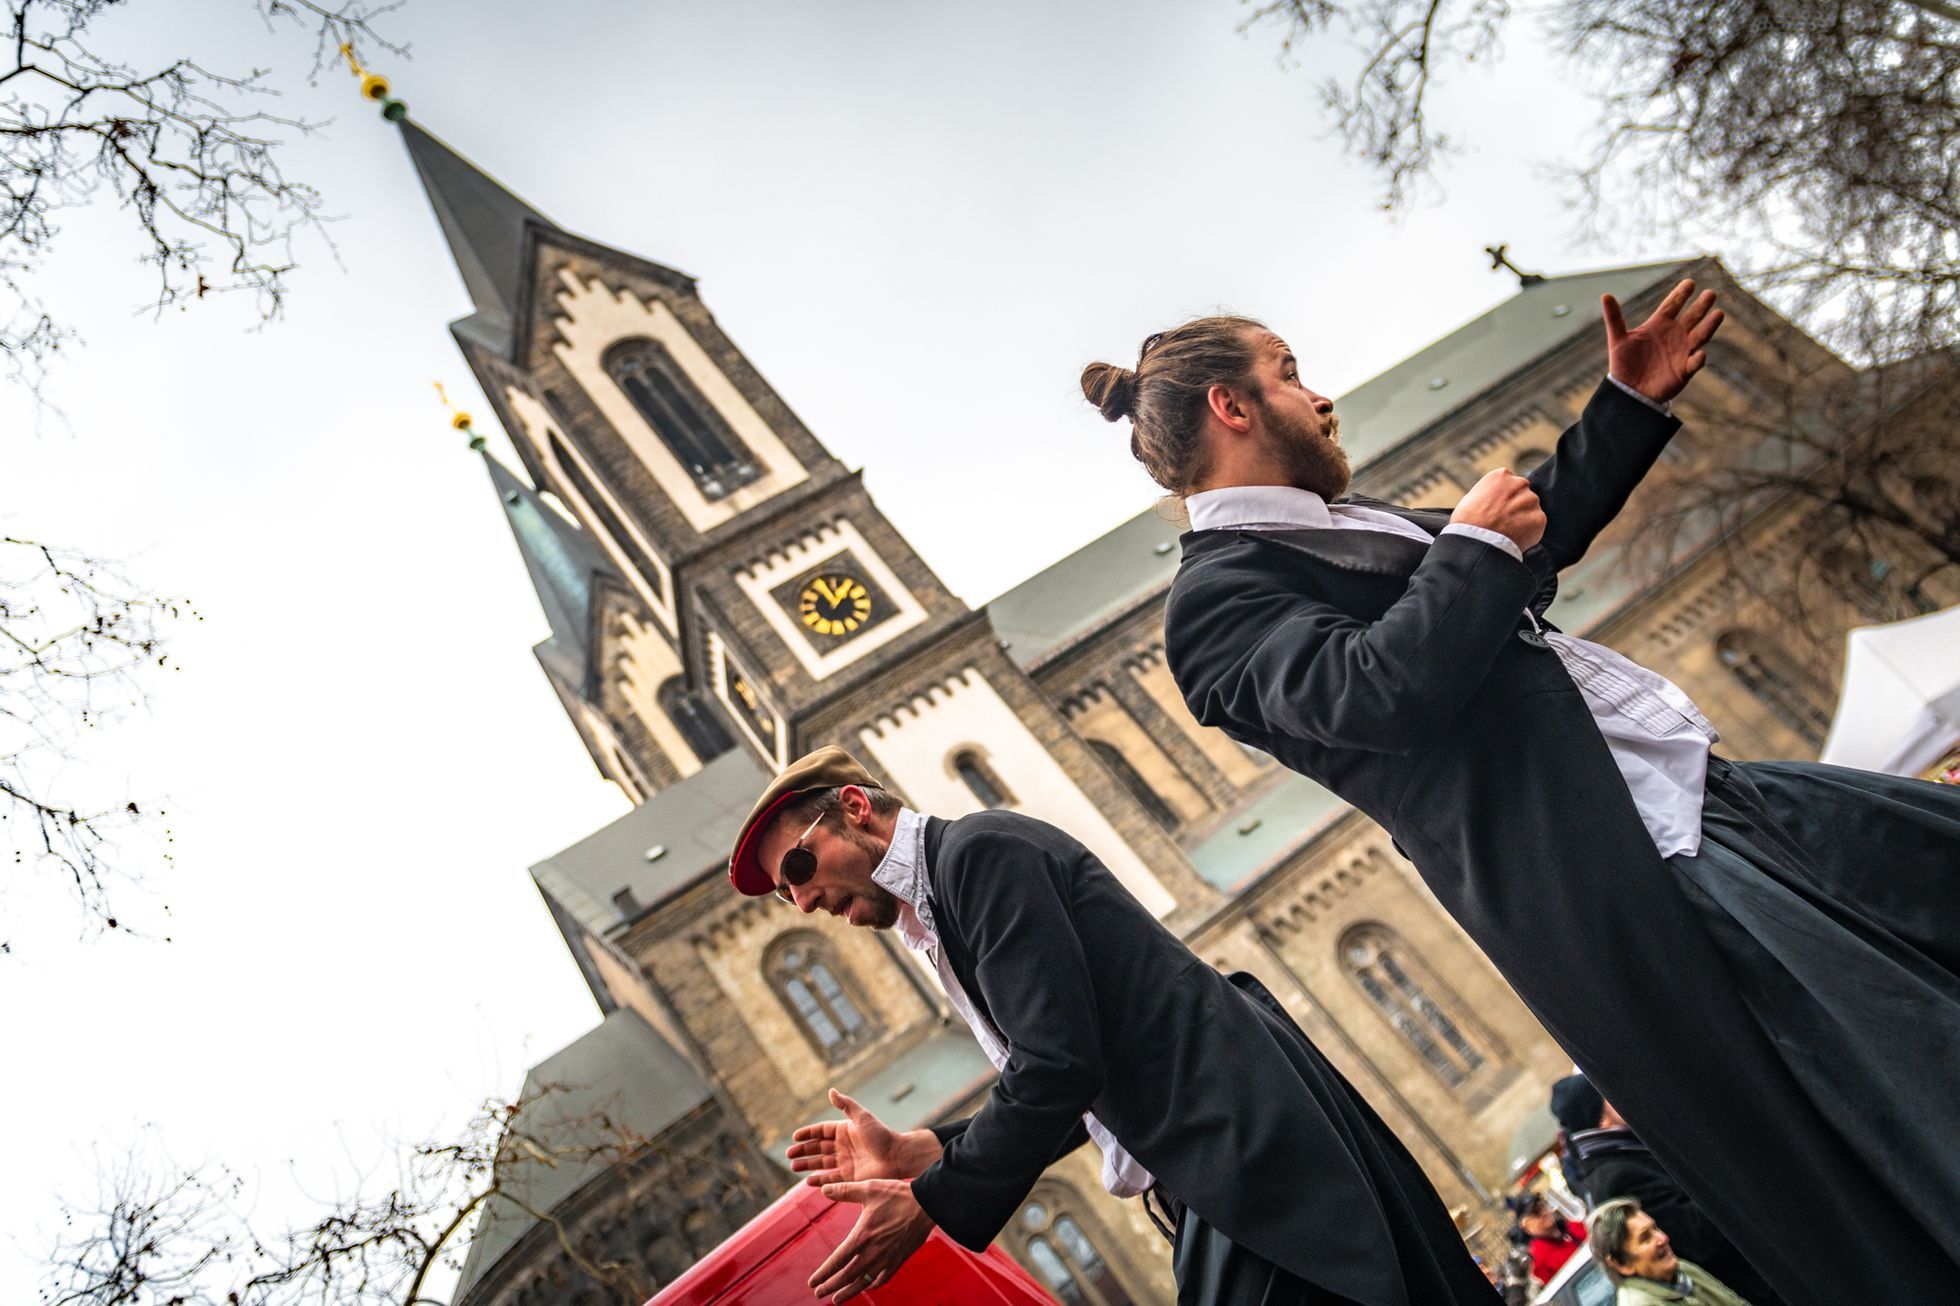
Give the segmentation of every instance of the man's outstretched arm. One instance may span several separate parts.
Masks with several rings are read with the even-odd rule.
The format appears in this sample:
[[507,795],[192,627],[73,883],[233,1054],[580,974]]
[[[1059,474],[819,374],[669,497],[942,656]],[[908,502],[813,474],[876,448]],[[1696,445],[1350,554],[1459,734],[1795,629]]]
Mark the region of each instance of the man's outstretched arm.
[[1705,347],[1724,321],[1712,291],[1695,296],[1693,281],[1683,279],[1640,327],[1628,330],[1618,301],[1609,295],[1602,298],[1611,377],[1621,385],[1601,384],[1579,421],[1562,435],[1553,456],[1528,477],[1548,517],[1542,548],[1556,572],[1577,562],[1619,511],[1680,425],[1664,408],[1706,363]]

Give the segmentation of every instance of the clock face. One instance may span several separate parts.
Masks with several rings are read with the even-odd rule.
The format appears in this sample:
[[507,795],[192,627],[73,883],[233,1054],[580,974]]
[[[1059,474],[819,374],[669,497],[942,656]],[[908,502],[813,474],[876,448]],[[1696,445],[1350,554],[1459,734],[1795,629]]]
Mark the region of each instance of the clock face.
[[819,635],[836,637],[853,634],[872,619],[876,602],[864,583],[849,573],[842,571],[814,576],[802,588],[798,596],[798,613],[803,623]]

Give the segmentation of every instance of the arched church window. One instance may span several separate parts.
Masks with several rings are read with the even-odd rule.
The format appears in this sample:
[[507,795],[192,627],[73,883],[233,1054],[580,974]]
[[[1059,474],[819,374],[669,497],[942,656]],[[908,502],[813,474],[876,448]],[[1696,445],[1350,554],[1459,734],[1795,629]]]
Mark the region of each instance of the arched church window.
[[1786,655],[1753,630],[1739,629],[1724,633],[1717,640],[1718,658],[1750,693],[1814,747],[1822,748],[1831,721],[1814,696],[1820,688]]
[[955,751],[950,760],[951,769],[984,808],[991,809],[1012,807],[1016,801],[1012,793],[978,750],[968,748]]
[[1444,1083],[1455,1089],[1464,1089],[1501,1054],[1472,1023],[1460,998],[1416,960],[1398,934],[1383,925],[1369,923],[1354,927],[1343,935],[1338,946],[1344,969],[1380,1014]]
[[713,709],[697,694],[688,688],[683,677],[676,675],[665,681],[656,692],[657,705],[673,724],[691,751],[704,764],[732,748],[734,741]]
[[801,930],[776,941],[765,958],[764,969],[771,986],[815,1048],[827,1061],[839,1062],[875,1037],[879,1030],[840,979],[838,969],[821,937]]
[[1105,1238],[1072,1193],[1058,1185],[1043,1184],[1026,1200],[1005,1235],[1021,1259],[1065,1306],[1130,1306],[1132,1299],[1097,1243]]
[[761,468],[721,414],[705,399],[663,345],[651,339],[638,338],[617,344],[605,355],[605,369],[660,440],[688,472],[704,496],[715,500],[758,478]]
[[1175,830],[1180,823],[1177,814],[1117,747],[1101,739],[1088,739],[1090,746],[1104,764],[1124,785],[1157,823],[1165,830]]
[[1541,447],[1532,446],[1515,452],[1511,462],[1511,470],[1520,475],[1528,475],[1546,461],[1550,456],[1549,452]]

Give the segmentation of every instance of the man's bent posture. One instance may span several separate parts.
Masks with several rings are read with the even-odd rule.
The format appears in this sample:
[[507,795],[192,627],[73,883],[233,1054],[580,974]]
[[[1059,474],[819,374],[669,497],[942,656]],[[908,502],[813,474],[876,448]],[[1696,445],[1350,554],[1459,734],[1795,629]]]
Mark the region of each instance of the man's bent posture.
[[1246,319],[1207,319],[1149,338],[1133,371],[1096,363],[1083,373],[1084,391],[1109,419],[1133,419],[1132,450],[1164,487],[1184,498],[1192,522],[1166,609],[1167,661],[1194,716],[1324,785],[1386,827],[1438,898],[1692,1196],[1788,1303],[1960,1300],[1960,1113],[1952,1110],[1960,1052],[1960,790],[1810,764],[1735,764],[1710,755],[1715,732],[1678,687],[1606,648],[1556,632],[1543,618],[1560,570],[1579,561],[1678,428],[1664,408],[1699,368],[1722,315],[1685,281],[1633,332],[1605,299],[1610,375],[1546,462],[1528,477],[1492,471],[1451,512],[1343,498],[1349,478],[1331,402],[1303,386],[1296,357],[1279,337]]
[[825,748],[793,764],[770,785],[743,826],[730,867],[735,888],[751,895],[777,893],[806,913],[821,910],[864,928],[897,927],[906,944],[930,954],[947,993],[1001,1073],[983,1108],[967,1122],[896,1135],[840,1094],[846,1120],[799,1129],[790,1158],[833,1198],[864,1204],[858,1224],[811,1280],[816,1294],[840,1301],[884,1284],[937,1225],[964,1246],[981,1249],[1007,1224],[1047,1166],[1092,1137],[1103,1150],[1105,1184],[1123,1196],[1151,1190],[1177,1226],[1175,1266],[1183,1303],[1358,1303],[1364,1306],[1495,1306],[1497,1298],[1417,1164],[1255,980],[1220,975],[1153,919],[1086,848],[1056,827],[1016,814],[989,811],[946,822],[907,810],[842,749]]

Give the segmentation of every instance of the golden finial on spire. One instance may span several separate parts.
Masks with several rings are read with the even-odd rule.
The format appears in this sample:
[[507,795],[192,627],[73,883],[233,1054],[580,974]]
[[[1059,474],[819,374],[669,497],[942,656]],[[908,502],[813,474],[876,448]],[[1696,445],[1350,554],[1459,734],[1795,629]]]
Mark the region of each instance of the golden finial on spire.
[[485,438],[474,430],[471,414],[456,407],[448,398],[440,381],[433,383],[440,400],[450,411],[452,428],[469,436],[469,446],[472,450],[481,451],[486,447]]
[[351,41],[339,46],[339,52],[346,61],[352,73],[360,79],[362,96],[381,105],[382,116],[389,121],[398,121],[407,114],[407,106],[401,101],[390,97],[390,83],[385,76],[366,69],[357,61]]

